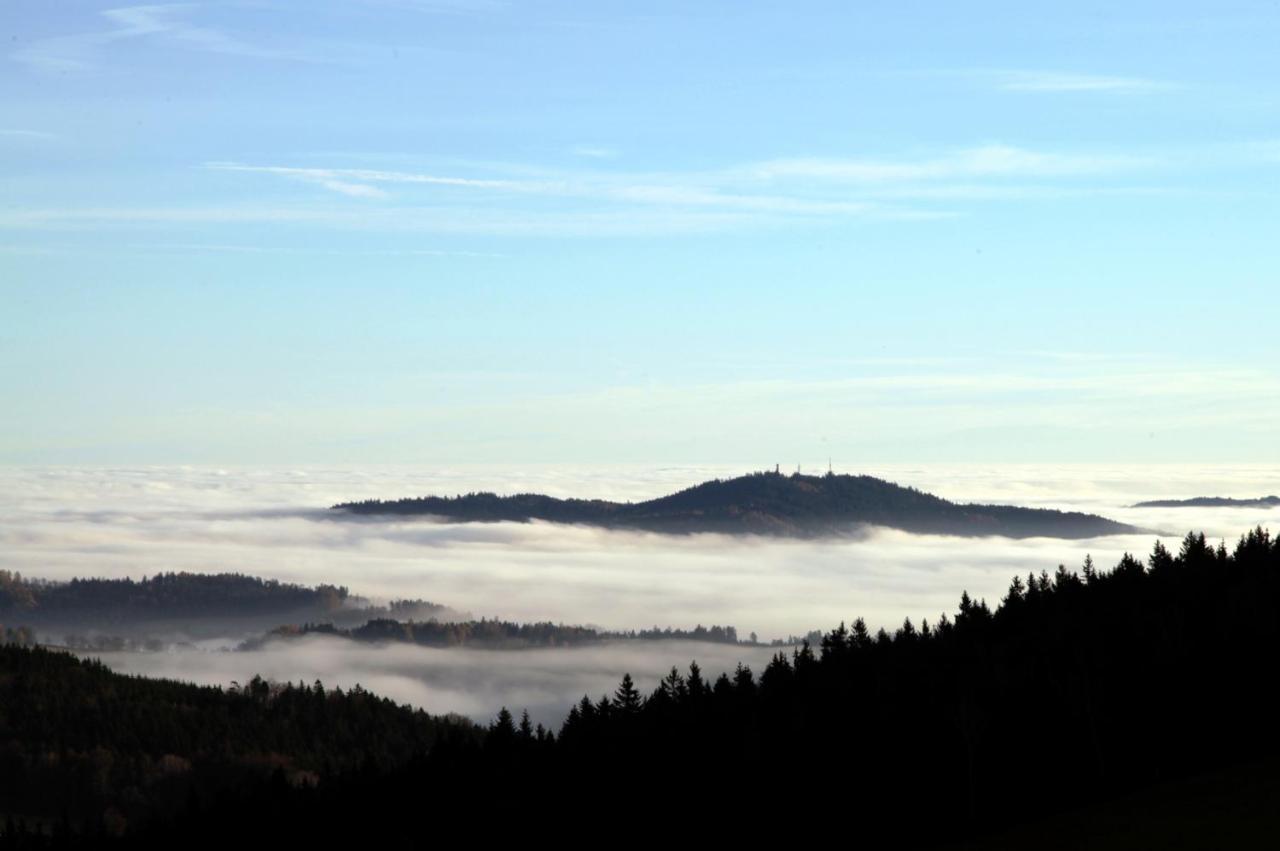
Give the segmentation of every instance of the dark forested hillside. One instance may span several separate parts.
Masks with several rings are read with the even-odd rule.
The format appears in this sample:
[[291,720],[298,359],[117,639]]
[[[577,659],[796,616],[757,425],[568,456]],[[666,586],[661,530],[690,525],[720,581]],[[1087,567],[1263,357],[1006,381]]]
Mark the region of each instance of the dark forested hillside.
[[162,573],[143,580],[86,578],[60,582],[27,579],[10,571],[0,570],[0,622],[46,630],[70,630],[77,633],[103,630],[133,634],[167,626],[196,636],[206,631],[222,635],[230,624],[240,628],[268,628],[288,620],[317,619],[355,623],[382,614],[427,618],[446,612],[446,607],[420,600],[394,602],[388,607],[371,607],[367,601],[352,599],[346,587],[327,585],[309,587],[239,574]]
[[[1269,786],[1237,796],[1225,811],[1194,791],[1207,775],[1246,785],[1280,757],[1280,730],[1274,722],[1273,673],[1280,652],[1280,544],[1259,528],[1230,550],[1189,534],[1176,554],[1157,544],[1146,563],[1127,555],[1112,569],[1059,570],[1015,578],[996,606],[963,595],[955,616],[873,632],[859,619],[824,634],[819,644],[777,654],[763,670],[708,676],[696,664],[674,669],[657,685],[624,678],[612,695],[586,695],[553,734],[503,711],[481,736],[447,736],[404,745],[413,758],[390,758],[360,770],[323,772],[317,785],[279,781],[270,791],[240,786],[209,805],[178,807],[173,821],[152,820],[145,836],[161,844],[194,837],[226,843],[242,835],[313,841],[422,838],[424,806],[433,831],[481,828],[487,836],[566,836],[567,827],[635,831],[643,820],[665,835],[760,839],[778,831],[835,830],[852,844],[908,846],[973,841],[1059,815],[1087,837],[1128,796],[1140,794],[1147,824],[1126,822],[1130,844],[1151,848],[1153,836],[1169,837],[1199,800],[1209,809],[1189,815],[1202,833],[1229,812],[1231,837],[1274,848],[1280,824]],[[194,729],[203,717],[221,719],[248,697],[201,690],[188,704],[137,683],[119,739],[101,725],[118,714],[84,710],[40,712],[48,704],[92,705],[110,673],[35,650],[8,650],[5,654],[2,753],[31,755],[58,748],[85,752],[101,739],[162,756],[168,746],[133,726],[143,721],[161,731]],[[325,723],[363,724],[358,717],[316,723],[307,735],[340,736],[360,753],[364,735],[331,732]],[[72,782],[82,770],[36,761],[45,783]],[[296,689],[288,700],[330,706],[334,698]],[[50,672],[40,681],[19,680],[33,659]],[[1040,847],[1053,846],[1053,836],[1033,831]],[[132,787],[145,802],[155,800],[145,784]],[[8,803],[26,787],[10,785]],[[254,711],[267,720],[269,701]]]
[[664,497],[637,503],[558,499],[533,493],[502,497],[488,492],[452,497],[428,497],[343,503],[333,508],[355,515],[426,515],[464,522],[521,521],[540,520],[672,533],[711,532],[798,536],[847,534],[866,524],[914,532],[972,536],[1047,537],[1078,538],[1138,532],[1136,528],[1094,515],[1010,506],[960,504],[869,476],[757,473],[727,480],[713,480]]
[[229,690],[115,674],[96,662],[40,648],[0,645],[0,818],[53,830],[117,833],[202,803],[211,804],[234,788],[267,789],[271,781],[293,787],[320,782],[338,773],[358,770],[385,772],[426,751],[442,734],[471,735],[472,725],[460,718],[440,719],[375,696],[362,689],[326,691],[321,684],[272,684],[255,677]]
[[164,573],[137,581],[130,579],[72,579],[68,583],[25,580],[18,574],[0,570],[0,613],[8,615],[21,613],[31,617],[97,615],[110,612],[121,618],[179,617],[276,612],[311,608],[322,611],[331,611],[343,606],[348,596],[347,588],[322,585],[313,588],[237,574]]

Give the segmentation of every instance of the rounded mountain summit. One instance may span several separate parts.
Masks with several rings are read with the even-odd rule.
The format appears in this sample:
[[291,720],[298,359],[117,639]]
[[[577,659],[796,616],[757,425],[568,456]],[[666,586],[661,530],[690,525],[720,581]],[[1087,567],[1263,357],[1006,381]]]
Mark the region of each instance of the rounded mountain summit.
[[734,478],[710,480],[672,494],[646,501],[621,503],[603,500],[564,499],[531,493],[501,496],[485,491],[450,497],[434,496],[341,503],[331,508],[348,515],[430,517],[451,522],[541,521],[673,534],[710,533],[763,535],[806,538],[854,534],[866,526],[885,527],[915,533],[965,536],[1050,537],[1073,539],[1140,533],[1146,530],[1091,514],[1003,505],[955,503],[928,493],[865,475],[828,474],[820,476],[758,472]]

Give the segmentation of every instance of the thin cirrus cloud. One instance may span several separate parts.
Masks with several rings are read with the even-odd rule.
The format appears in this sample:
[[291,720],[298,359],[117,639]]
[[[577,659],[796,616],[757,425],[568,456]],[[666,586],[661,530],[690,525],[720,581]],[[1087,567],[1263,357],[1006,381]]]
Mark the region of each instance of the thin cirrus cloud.
[[60,138],[55,134],[43,131],[39,131],[27,129],[0,129],[0,139],[7,138],[22,140],[41,141],[50,141]]
[[1071,94],[1128,95],[1147,94],[1178,89],[1179,85],[1169,81],[1149,77],[1036,69],[951,69],[922,71],[912,75],[956,80],[996,91],[1049,94]]
[[775,184],[790,180],[815,180],[835,184],[882,184],[964,179],[1033,178],[1064,178],[1107,174],[1159,165],[1156,157],[1110,154],[1042,152],[1005,144],[990,144],[957,150],[936,156],[911,159],[880,159],[803,157],[768,160],[718,171],[667,175],[604,173],[559,174],[543,179],[480,178],[356,168],[324,168],[213,162],[204,164],[209,169],[270,174],[317,182],[340,180],[364,183],[417,184],[466,187],[534,194],[621,197],[632,200],[661,194],[666,201],[676,197],[695,198],[702,204],[715,193],[714,200],[725,201],[724,187]]
[[424,186],[478,190],[516,195],[569,198],[635,207],[699,208],[783,215],[823,216],[868,214],[877,212],[876,205],[866,202],[832,199],[819,199],[747,192],[733,192],[701,182],[695,174],[688,183],[666,182],[645,175],[568,175],[547,179],[497,179],[363,169],[342,169],[277,166],[258,166],[236,163],[208,163],[206,169],[267,174],[297,179],[354,197],[377,198],[389,197],[379,185]]
[[161,4],[132,6],[103,10],[100,14],[112,26],[108,29],[40,39],[10,55],[12,59],[34,70],[46,72],[84,71],[97,66],[102,50],[113,44],[137,40],[152,40],[170,46],[206,52],[261,58],[300,58],[290,53],[269,49],[247,42],[216,28],[193,24],[185,18],[192,4]]
[[[1110,154],[1041,152],[1004,144],[989,144],[915,159],[819,158],[787,158],[763,161],[714,171],[680,173],[566,172],[539,172],[536,177],[482,177],[359,168],[338,168],[210,162],[205,169],[269,175],[303,181],[353,197],[386,198],[388,186],[472,190],[479,193],[566,198],[616,205],[715,209],[807,217],[875,215],[887,218],[953,214],[949,211],[889,209],[884,204],[885,199],[896,198],[993,200],[1053,196],[1052,187],[1034,187],[1028,192],[1010,192],[1009,180],[1065,180],[1146,169],[1159,164],[1156,158]],[[967,182],[959,187],[947,185],[956,181]]]
[[592,159],[612,159],[618,157],[618,153],[615,149],[600,146],[584,145],[577,145],[570,149],[570,153],[576,156]]
[[763,180],[794,179],[815,179],[833,182],[875,184],[965,179],[1028,178],[1063,178],[1105,174],[1155,165],[1159,161],[1153,158],[1110,154],[1072,154],[1036,151],[1009,145],[991,144],[956,151],[940,156],[910,160],[881,160],[834,158],[793,158],[768,161],[749,166],[748,173]]
[[1140,77],[1037,71],[1006,71],[995,73],[998,88],[1005,91],[1054,93],[1091,92],[1125,94],[1154,92],[1174,88],[1173,84],[1163,81]]
[[509,4],[498,0],[361,0],[363,5],[401,9],[435,15],[469,15],[490,14],[506,11],[510,8]]
[[493,210],[480,207],[384,207],[376,210],[305,207],[266,207],[248,204],[235,206],[80,208],[48,208],[0,212],[0,228],[14,230],[51,229],[72,230],[105,227],[130,227],[263,224],[320,227],[333,230],[527,237],[618,237],[642,235],[687,235],[782,223],[785,217],[721,210],[673,210],[664,208],[531,213],[517,210]]
[[554,170],[507,164],[472,164],[469,173],[224,162],[206,162],[201,169],[228,175],[238,175],[303,183],[363,204],[357,206],[294,199],[279,205],[245,201],[233,204],[115,208],[10,209],[0,212],[0,228],[20,229],[101,225],[284,223],[345,229],[379,228],[455,234],[608,236],[722,232],[727,230],[864,219],[887,221],[925,221],[960,216],[955,203],[1041,201],[1085,195],[1162,191],[1157,187],[1118,184],[1116,177],[1157,173],[1170,162],[1156,155],[1044,151],[1003,144],[990,144],[913,157],[885,158],[780,158],[711,170],[647,172],[596,169]]

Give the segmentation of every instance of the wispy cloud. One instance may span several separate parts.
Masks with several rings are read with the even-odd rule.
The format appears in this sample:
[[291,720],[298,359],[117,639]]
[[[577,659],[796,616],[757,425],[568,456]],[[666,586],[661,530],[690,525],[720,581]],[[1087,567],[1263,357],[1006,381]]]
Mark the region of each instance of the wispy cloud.
[[439,15],[467,15],[488,14],[506,11],[510,8],[510,4],[499,0],[360,0],[364,5],[394,8]]
[[926,157],[890,159],[832,158],[794,158],[763,161],[720,170],[679,173],[635,173],[616,171],[541,171],[524,167],[515,170],[519,176],[480,176],[424,172],[214,162],[205,164],[206,169],[275,175],[304,181],[348,195],[370,198],[386,197],[381,187],[432,187],[511,195],[569,198],[613,206],[695,208],[789,216],[819,217],[876,215],[888,218],[924,218],[955,214],[949,210],[893,207],[894,198],[993,200],[1048,196],[1064,187],[1042,186],[1023,192],[1008,180],[1060,180],[1137,170],[1160,164],[1156,158],[1113,154],[1045,152],[995,143]]
[[0,129],[0,138],[11,138],[36,141],[48,141],[60,138],[55,134],[47,132],[24,129]]
[[707,208],[780,214],[821,216],[871,213],[875,205],[868,202],[791,197],[774,194],[731,192],[707,185],[704,177],[689,175],[687,184],[644,175],[568,174],[550,179],[475,178],[436,174],[360,169],[307,168],[283,166],[258,166],[235,163],[208,163],[206,169],[263,173],[299,179],[345,194],[366,197],[386,197],[375,184],[421,185],[491,191],[524,195],[582,199],[626,205]]
[[94,67],[102,49],[114,43],[142,39],[159,41],[171,46],[207,52],[259,58],[299,58],[291,54],[254,45],[213,27],[196,25],[186,19],[196,4],[162,4],[133,6],[104,10],[100,14],[111,25],[110,29],[41,39],[11,54],[12,59],[36,70],[48,72],[82,71]]
[[960,202],[1052,201],[1059,198],[1160,191],[1160,187],[1133,187],[1116,183],[1115,176],[1157,172],[1171,163],[1159,157],[1117,153],[1044,151],[1003,144],[991,144],[926,155],[888,159],[815,157],[775,159],[710,170],[647,172],[602,169],[550,169],[499,163],[460,163],[430,171],[233,162],[204,162],[202,170],[297,181],[362,203],[359,207],[313,198],[272,205],[259,202],[225,206],[18,209],[0,210],[0,227],[19,228],[159,224],[280,222],[344,228],[428,231],[451,234],[572,235],[678,234],[866,219],[882,221],[926,221],[961,216]]
[[1080,154],[1035,151],[1010,145],[991,144],[961,150],[935,157],[915,159],[885,160],[827,158],[796,158],[767,161],[748,167],[748,173],[760,179],[800,178],[855,183],[879,183],[984,178],[1054,178],[1102,174],[1155,165],[1158,161],[1148,157],[1108,154]]
[[785,217],[719,210],[672,210],[664,208],[620,210],[545,211],[497,210],[471,206],[382,207],[375,209],[339,209],[315,207],[266,207],[249,204],[233,206],[173,207],[41,208],[0,212],[0,229],[80,229],[207,225],[289,225],[390,233],[427,233],[451,235],[497,235],[523,237],[681,235],[785,224]]
[[297,179],[316,184],[343,194],[362,197],[386,197],[386,193],[371,185],[376,183],[391,184],[419,184],[461,187],[543,194],[565,194],[566,187],[552,182],[502,179],[479,179],[453,176],[354,168],[324,168],[281,166],[260,166],[229,162],[210,162],[203,167],[214,170],[263,173]]
[[576,156],[592,159],[612,159],[618,157],[618,152],[612,148],[589,145],[577,145],[570,149],[570,153]]
[[1008,92],[1041,93],[1089,93],[1123,95],[1133,95],[1177,89],[1178,85],[1172,82],[1148,77],[1041,69],[981,68],[951,69],[935,69],[912,72],[908,75],[957,80],[982,88]]
[[1137,77],[1024,70],[1016,71],[995,72],[998,88],[1006,91],[1025,92],[1063,93],[1076,92],[1136,93],[1152,92],[1174,88],[1171,83],[1148,78]]
[[339,180],[322,180],[318,183],[325,188],[351,197],[380,199],[389,197],[388,193],[374,186],[359,183],[355,183]]

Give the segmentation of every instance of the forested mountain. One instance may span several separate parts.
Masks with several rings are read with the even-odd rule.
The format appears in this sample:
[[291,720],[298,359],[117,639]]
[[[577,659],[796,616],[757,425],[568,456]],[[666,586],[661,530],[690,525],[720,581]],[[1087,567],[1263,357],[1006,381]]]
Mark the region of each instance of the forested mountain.
[[288,621],[319,619],[354,625],[370,618],[389,614],[402,617],[430,618],[448,612],[444,606],[419,600],[395,601],[387,607],[371,606],[367,601],[352,597],[346,587],[327,585],[309,587],[239,574],[162,573],[143,580],[79,578],[64,582],[25,579],[19,574],[0,569],[0,623],[33,627],[41,631],[66,630],[78,633],[104,631],[134,635],[162,629],[178,630],[197,637],[203,633],[224,635],[229,627],[266,629]]
[[278,627],[263,637],[244,642],[240,649],[258,649],[270,640],[285,640],[313,635],[325,635],[363,642],[400,642],[436,647],[470,647],[486,649],[519,649],[539,647],[564,647],[596,644],[607,641],[640,640],[678,640],[733,644],[739,643],[736,628],[714,625],[708,628],[699,625],[692,629],[657,628],[626,631],[613,631],[547,622],[519,623],[490,619],[459,622],[441,621],[401,621],[381,617],[353,628],[341,628],[329,623],[311,623]]
[[1134,507],[1140,508],[1151,507],[1232,507],[1265,508],[1280,507],[1280,496],[1273,495],[1254,499],[1244,499],[1217,497],[1198,497],[1180,500],[1155,500],[1136,503]]
[[710,532],[794,536],[846,534],[868,524],[919,533],[983,536],[1082,538],[1142,531],[1131,526],[1088,514],[996,505],[957,504],[926,493],[869,476],[838,475],[812,476],[763,472],[725,480],[716,479],[661,498],[635,503],[555,498],[537,494],[499,496],[492,493],[475,493],[454,497],[424,497],[385,501],[374,500],[336,504],[333,509],[355,515],[426,515],[462,522],[522,521],[538,520],[670,533]]
[[[135,680],[44,651],[15,648],[0,654],[0,753],[5,760],[0,811],[33,815],[40,802],[65,801],[118,826],[119,796],[150,816],[123,825],[141,841],[231,843],[241,840],[420,843],[444,831],[482,832],[487,838],[567,838],[573,830],[610,831],[612,845],[648,836],[760,841],[776,833],[807,836],[814,830],[854,845],[906,847],[971,840],[1074,810],[1090,836],[1089,813],[1140,790],[1149,803],[1138,809],[1160,824],[1128,824],[1129,846],[1151,847],[1186,810],[1149,801],[1214,772],[1236,777],[1268,776],[1280,753],[1270,675],[1280,654],[1280,544],[1259,528],[1242,538],[1232,552],[1189,534],[1176,554],[1157,544],[1146,563],[1127,555],[1111,570],[1085,569],[1015,578],[997,607],[963,594],[955,616],[873,633],[860,619],[826,633],[818,646],[777,654],[765,669],[708,677],[695,664],[671,672],[655,689],[625,676],[613,695],[584,696],[554,735],[502,712],[482,735],[438,735],[438,723],[368,698],[294,688],[278,703],[260,681],[238,693]],[[1189,835],[1229,835],[1234,843],[1271,848],[1280,837],[1280,813],[1266,797],[1249,794],[1223,812],[1196,812]],[[193,762],[224,737],[235,744],[224,750],[291,754],[273,782],[245,780],[245,772],[197,775],[165,755]],[[70,797],[27,793],[61,784],[80,791]],[[1054,835],[1037,830],[1038,847],[1053,847]],[[328,752],[334,765],[317,769],[317,756]],[[352,771],[371,749],[383,755]]]

